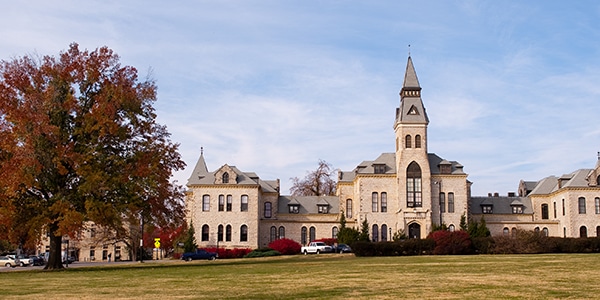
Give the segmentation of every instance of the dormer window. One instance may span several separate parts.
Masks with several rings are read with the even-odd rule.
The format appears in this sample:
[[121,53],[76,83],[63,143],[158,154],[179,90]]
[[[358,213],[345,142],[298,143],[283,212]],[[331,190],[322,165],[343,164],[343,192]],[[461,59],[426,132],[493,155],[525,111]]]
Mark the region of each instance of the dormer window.
[[318,205],[318,213],[321,214],[326,214],[328,213],[329,205]]
[[226,184],[229,183],[229,175],[226,171],[224,174],[223,172],[222,179],[222,183]]
[[489,204],[484,204],[486,205],[481,205],[482,209],[482,213],[485,214],[492,214],[493,212],[493,205]]
[[374,167],[374,173],[377,174],[385,174],[386,170],[386,168],[385,164],[376,164],[372,166]]
[[512,213],[515,214],[523,214],[523,203],[519,200],[515,200],[511,203]]
[[289,209],[289,213],[292,214],[298,214],[299,212],[299,205],[295,204],[291,205],[288,206]]

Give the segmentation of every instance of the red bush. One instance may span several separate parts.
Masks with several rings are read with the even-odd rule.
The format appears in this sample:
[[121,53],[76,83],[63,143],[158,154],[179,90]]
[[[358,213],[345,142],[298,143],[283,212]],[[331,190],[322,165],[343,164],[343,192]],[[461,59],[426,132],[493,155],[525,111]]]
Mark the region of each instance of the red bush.
[[269,243],[268,247],[276,251],[277,251],[283,255],[292,255],[300,253],[301,247],[301,245],[297,242],[293,240],[285,238],[281,239],[279,239]]
[[471,241],[468,233],[464,231],[456,231],[452,232],[444,230],[439,230],[433,232],[429,234],[428,238],[435,241],[435,246],[433,254],[440,255],[447,255],[468,254],[472,252]]
[[323,242],[328,245],[331,246],[335,245],[338,242],[336,238],[324,238],[315,240],[316,241]]
[[216,252],[218,255],[219,259],[236,258],[242,258],[247,254],[251,252],[253,250],[246,248],[236,248],[232,249],[220,248],[211,247],[213,248],[205,248],[206,251],[212,252]]

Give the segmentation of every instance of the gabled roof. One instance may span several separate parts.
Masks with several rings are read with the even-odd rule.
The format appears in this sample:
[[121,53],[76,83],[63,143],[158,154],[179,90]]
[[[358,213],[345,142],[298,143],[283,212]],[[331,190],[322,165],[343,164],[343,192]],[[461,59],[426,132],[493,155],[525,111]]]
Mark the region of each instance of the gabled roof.
[[318,206],[326,205],[329,206],[329,214],[335,214],[339,213],[339,198],[336,196],[294,196],[287,195],[283,196],[279,196],[278,201],[278,214],[289,214],[289,205],[300,205],[299,210],[299,214],[318,214]]
[[499,196],[497,197],[471,197],[471,201],[469,203],[470,207],[470,211],[474,214],[482,214],[482,210],[481,206],[492,205],[493,207],[492,214],[513,214],[512,206],[522,206],[523,210],[523,214],[533,214],[533,207],[530,198],[526,197],[511,197]]
[[542,195],[549,194],[556,191],[560,189],[572,187],[589,187],[589,183],[587,179],[589,173],[594,169],[580,169],[571,173],[565,174],[560,177],[553,176],[549,176],[539,181],[532,190],[529,195]]

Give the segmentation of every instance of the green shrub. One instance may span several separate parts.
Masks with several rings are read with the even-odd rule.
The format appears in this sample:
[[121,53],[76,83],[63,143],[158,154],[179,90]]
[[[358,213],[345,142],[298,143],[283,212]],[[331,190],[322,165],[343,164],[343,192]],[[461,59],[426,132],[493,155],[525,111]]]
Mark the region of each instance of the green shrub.
[[244,256],[244,258],[266,257],[273,256],[277,256],[281,255],[281,253],[275,250],[273,250],[268,248],[264,248],[262,249],[257,249],[251,252]]

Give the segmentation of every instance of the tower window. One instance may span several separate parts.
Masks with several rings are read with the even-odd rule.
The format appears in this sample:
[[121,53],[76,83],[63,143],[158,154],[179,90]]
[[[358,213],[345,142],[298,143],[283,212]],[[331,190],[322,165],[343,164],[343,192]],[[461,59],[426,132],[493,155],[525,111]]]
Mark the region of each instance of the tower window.
[[227,184],[225,183],[229,183],[229,175],[226,171],[226,173],[223,173],[222,178],[222,183]]
[[416,135],[415,138],[415,148],[421,148],[421,137],[420,135]]
[[410,163],[407,169],[406,183],[407,193],[407,207],[422,207],[422,196],[421,173],[421,167],[414,161]]
[[411,137],[410,135],[406,135],[405,140],[405,148],[411,148],[412,146],[412,142]]
[[548,204],[542,204],[541,207],[542,215],[542,219],[548,219],[549,217],[548,208]]

